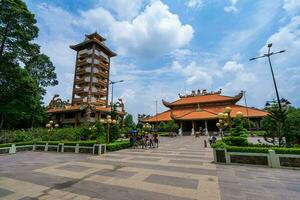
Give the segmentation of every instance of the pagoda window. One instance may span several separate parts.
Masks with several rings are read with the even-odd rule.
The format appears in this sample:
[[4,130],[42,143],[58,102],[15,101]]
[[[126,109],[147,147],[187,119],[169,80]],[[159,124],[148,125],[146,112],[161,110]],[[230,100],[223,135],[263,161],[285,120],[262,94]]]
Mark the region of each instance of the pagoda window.
[[81,98],[81,96],[75,94],[74,97],[77,98]]
[[92,72],[91,67],[88,67],[84,70],[87,72],[91,72],[91,70]]
[[87,54],[92,54],[92,49],[84,49],[78,52],[78,54],[79,56],[86,53]]
[[96,59],[94,59],[94,64],[100,64],[100,61]]
[[90,77],[85,77],[84,81],[85,79],[85,82],[90,82]]
[[85,61],[88,63],[92,64],[92,58],[89,58]]
[[84,87],[84,91],[87,92],[89,91],[89,87]]
[[95,118],[96,114],[95,116],[95,113],[91,113],[90,116],[90,117]]
[[98,100],[94,97],[91,97],[91,102],[96,102]]
[[99,81],[96,77],[92,77],[92,82],[97,83]]
[[99,73],[99,69],[95,68],[94,71],[95,73]]
[[92,87],[92,92],[97,92],[97,88],[96,87]]

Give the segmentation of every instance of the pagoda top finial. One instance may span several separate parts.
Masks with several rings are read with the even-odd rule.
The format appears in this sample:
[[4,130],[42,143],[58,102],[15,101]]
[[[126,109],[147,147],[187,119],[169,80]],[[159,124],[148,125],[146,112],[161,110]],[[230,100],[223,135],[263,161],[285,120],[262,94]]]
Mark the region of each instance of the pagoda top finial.
[[90,40],[95,38],[96,39],[100,41],[101,42],[105,41],[106,39],[99,34],[98,35],[97,31],[93,32],[95,33],[89,34],[84,35],[86,36],[86,40]]
[[222,89],[218,89],[220,90],[213,92],[215,91],[209,92],[208,93],[206,89],[201,90],[199,89],[197,91],[193,90],[192,90],[191,94],[181,95],[180,93],[179,96],[180,98],[191,97],[200,96],[209,95],[216,94],[220,94],[222,93]]

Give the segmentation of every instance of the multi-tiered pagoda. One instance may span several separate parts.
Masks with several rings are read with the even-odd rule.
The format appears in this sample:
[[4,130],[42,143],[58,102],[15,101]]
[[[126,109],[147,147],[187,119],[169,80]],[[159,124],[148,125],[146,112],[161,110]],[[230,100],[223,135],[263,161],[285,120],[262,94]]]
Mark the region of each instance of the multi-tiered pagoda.
[[[117,55],[104,44],[105,39],[97,33],[92,33],[94,34],[86,35],[85,40],[78,44],[69,47],[77,52],[74,77],[72,99],[71,104],[67,101],[65,102],[58,98],[56,94],[49,105],[49,108],[47,112],[57,123],[68,124],[77,124],[85,122],[95,122],[101,119],[105,119],[107,114],[109,114],[112,110],[111,105],[108,104],[109,90],[110,59]],[[120,116],[124,116],[124,106],[121,99],[116,103],[117,107],[117,112]]]
[[173,120],[180,125],[180,132],[184,134],[192,134],[197,131],[204,129],[210,131],[217,131],[216,123],[218,122],[218,114],[225,111],[226,106],[231,108],[230,117],[235,118],[237,112],[242,112],[245,118],[249,118],[255,125],[256,128],[259,128],[260,120],[268,114],[266,111],[251,107],[242,106],[237,104],[238,100],[239,102],[243,96],[243,92],[241,92],[234,97],[221,95],[221,90],[214,92],[208,92],[205,90],[192,91],[192,94],[186,95],[179,95],[179,99],[171,103],[162,100],[163,104],[169,109],[167,111],[160,113],[155,116],[146,118],[140,121],[147,123],[156,124],[161,122],[165,122]]

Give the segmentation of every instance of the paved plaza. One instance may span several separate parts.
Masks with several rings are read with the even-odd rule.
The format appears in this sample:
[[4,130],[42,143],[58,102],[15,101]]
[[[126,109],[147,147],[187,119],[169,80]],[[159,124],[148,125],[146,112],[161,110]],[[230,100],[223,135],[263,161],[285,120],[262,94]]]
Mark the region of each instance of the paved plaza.
[[260,167],[229,165],[216,165],[212,163],[212,148],[203,148],[203,139],[187,136],[174,138],[161,138],[160,149],[128,149],[99,156],[93,156],[86,154],[27,152],[0,156],[0,199],[20,199],[24,200],[35,199],[83,199],[128,200],[189,200],[193,199],[212,200],[243,200],[254,199],[299,200],[300,194],[300,170],[275,169]]

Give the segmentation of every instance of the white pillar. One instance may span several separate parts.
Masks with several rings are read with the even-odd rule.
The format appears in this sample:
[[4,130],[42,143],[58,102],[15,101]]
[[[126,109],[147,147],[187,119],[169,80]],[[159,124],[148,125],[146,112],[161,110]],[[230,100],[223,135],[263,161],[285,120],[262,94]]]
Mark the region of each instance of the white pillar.
[[192,126],[191,135],[193,136],[195,133],[195,125],[193,120],[192,122]]
[[183,126],[182,122],[180,122],[180,127],[178,135],[179,133],[179,136],[182,136]]

